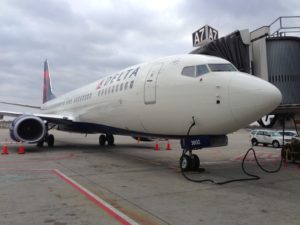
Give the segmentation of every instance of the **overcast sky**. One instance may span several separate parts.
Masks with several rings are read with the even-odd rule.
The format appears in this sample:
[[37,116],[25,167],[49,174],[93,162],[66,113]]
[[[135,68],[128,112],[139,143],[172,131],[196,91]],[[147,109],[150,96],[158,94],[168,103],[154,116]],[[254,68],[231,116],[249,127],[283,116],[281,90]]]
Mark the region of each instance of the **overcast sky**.
[[[105,76],[128,66],[155,58],[176,54],[188,53],[193,49],[191,33],[207,23],[219,31],[219,36],[223,36],[237,29],[255,29],[264,25],[268,25],[280,16],[293,15],[300,15],[300,0],[287,0],[283,1],[275,0],[266,1],[262,0],[243,1],[239,0],[151,0],[147,1],[137,0],[124,1],[98,0],[83,1],[79,0],[1,0],[0,5],[0,101],[8,101],[31,104],[40,105],[42,100],[43,61],[47,58],[49,62],[54,92],[59,95]],[[0,104],[0,110],[5,110],[13,108]]]

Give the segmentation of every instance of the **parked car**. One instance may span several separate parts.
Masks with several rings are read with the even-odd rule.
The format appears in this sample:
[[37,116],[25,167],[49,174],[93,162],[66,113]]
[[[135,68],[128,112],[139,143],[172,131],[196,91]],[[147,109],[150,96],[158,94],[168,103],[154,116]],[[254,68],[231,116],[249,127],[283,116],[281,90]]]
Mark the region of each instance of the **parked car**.
[[[293,138],[293,137],[297,137],[298,135],[296,131],[292,131],[288,130],[284,132],[284,136],[288,136],[289,138],[289,136]],[[282,135],[283,135],[283,131],[277,131]]]
[[[256,130],[250,133],[250,140],[253,146],[257,146],[259,144],[263,144],[264,146],[271,145],[275,148],[278,148],[282,146],[283,144],[283,140],[282,131],[266,130]],[[289,143],[290,143],[292,138],[296,136],[296,134],[292,132],[286,131],[284,137],[284,144]]]

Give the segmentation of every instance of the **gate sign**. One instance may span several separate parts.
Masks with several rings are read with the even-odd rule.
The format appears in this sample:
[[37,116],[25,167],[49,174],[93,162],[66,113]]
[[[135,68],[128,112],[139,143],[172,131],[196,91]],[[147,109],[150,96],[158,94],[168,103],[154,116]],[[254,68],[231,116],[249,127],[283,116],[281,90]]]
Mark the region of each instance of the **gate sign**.
[[201,46],[211,41],[218,39],[218,31],[211,27],[207,25],[203,26],[203,27],[196,31],[192,34],[193,42],[193,47],[196,47]]

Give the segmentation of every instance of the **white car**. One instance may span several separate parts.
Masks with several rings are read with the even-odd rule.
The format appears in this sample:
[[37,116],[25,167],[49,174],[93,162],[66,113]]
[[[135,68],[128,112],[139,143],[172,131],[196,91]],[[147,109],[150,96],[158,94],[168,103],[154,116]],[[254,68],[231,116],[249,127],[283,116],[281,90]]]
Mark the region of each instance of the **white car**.
[[[282,146],[283,145],[283,138],[282,133],[281,131],[265,130],[254,130],[256,131],[252,131],[250,135],[250,140],[253,146],[257,146],[259,144],[263,144],[264,146],[271,145],[275,148],[278,148]],[[285,130],[284,143],[284,144],[289,143],[290,143],[292,138],[296,136],[296,134],[292,132],[286,131]]]
[[[298,135],[296,131],[295,131],[288,130],[284,132],[284,136],[290,137],[294,138],[292,137],[298,137]],[[277,131],[282,135],[283,135],[283,132],[281,131]]]

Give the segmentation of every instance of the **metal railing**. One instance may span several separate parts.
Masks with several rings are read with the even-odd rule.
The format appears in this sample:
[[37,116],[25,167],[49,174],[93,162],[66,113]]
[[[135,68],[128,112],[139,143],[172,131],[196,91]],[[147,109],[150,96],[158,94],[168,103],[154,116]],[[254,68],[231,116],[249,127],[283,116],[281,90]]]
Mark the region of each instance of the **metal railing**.
[[275,37],[294,36],[300,36],[300,16],[282,16],[278,18],[275,21],[269,25],[270,29],[270,36]]

